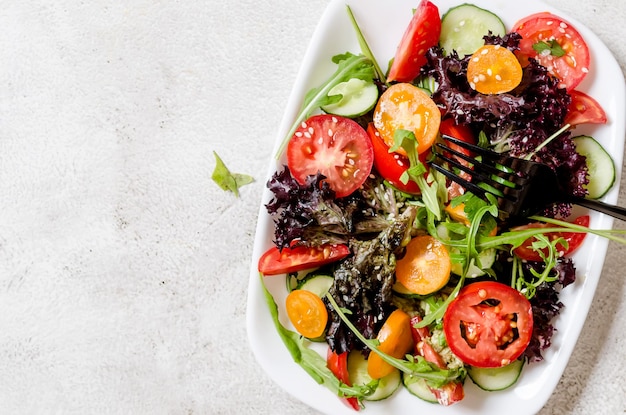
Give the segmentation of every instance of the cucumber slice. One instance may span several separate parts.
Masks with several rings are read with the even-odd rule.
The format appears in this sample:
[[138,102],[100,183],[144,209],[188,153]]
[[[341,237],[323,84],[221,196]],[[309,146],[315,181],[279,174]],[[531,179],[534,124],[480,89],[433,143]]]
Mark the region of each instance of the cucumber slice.
[[[374,381],[369,375],[367,369],[367,361],[359,350],[352,350],[348,356],[348,372],[350,381],[352,385],[366,385]],[[392,373],[378,380],[378,385],[373,394],[366,397],[365,400],[374,401],[386,399],[394,393],[398,388],[401,382],[401,376],[399,370],[394,370]]]
[[343,95],[339,102],[320,107],[326,113],[352,118],[362,115],[370,111],[376,105],[378,98],[378,88],[373,82],[367,82],[357,78],[353,78],[345,82],[340,83],[335,86],[329,91],[328,96],[339,95]]
[[317,295],[321,298],[326,294],[332,285],[334,280],[332,276],[321,274],[312,274],[298,283],[297,289],[303,289],[312,292]]
[[490,30],[493,35],[503,36],[506,32],[505,25],[499,17],[491,12],[471,4],[464,4],[449,9],[442,18],[442,22],[440,40],[440,45],[448,56],[454,49],[461,58],[467,55],[471,55],[484,44],[484,36],[489,34]]
[[518,379],[524,365],[524,360],[516,360],[508,365],[497,368],[488,368],[468,367],[468,374],[472,381],[483,390],[492,391],[496,391],[505,389],[515,384]]
[[587,197],[593,199],[598,199],[604,196],[611,188],[615,182],[616,176],[615,164],[612,158],[599,142],[590,136],[582,135],[573,138],[578,153],[586,157],[586,161],[588,172],[589,182],[586,187],[589,193]]
[[437,399],[433,392],[429,388],[426,381],[422,378],[413,378],[409,375],[403,373],[402,378],[403,384],[410,393],[415,396],[427,402],[432,403],[438,403]]

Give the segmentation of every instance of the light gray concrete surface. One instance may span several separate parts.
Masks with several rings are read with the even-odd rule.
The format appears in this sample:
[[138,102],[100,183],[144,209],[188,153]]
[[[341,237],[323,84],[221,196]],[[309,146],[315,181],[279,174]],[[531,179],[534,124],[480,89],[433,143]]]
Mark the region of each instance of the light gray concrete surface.
[[[277,128],[310,37],[328,1],[184,1],[133,0],[124,2],[63,0],[52,2],[4,0],[0,12],[0,247],[0,414],[316,414],[276,386],[256,363],[249,347],[245,326],[247,283],[258,208]],[[621,414],[625,412],[626,330],[626,248],[611,244],[595,299],[568,368],[542,414]],[[618,0],[547,0],[592,29],[617,57],[623,71],[626,67],[625,3]],[[258,181],[241,189],[239,200],[218,188],[210,179],[214,163],[212,151],[217,151],[232,170],[253,175]],[[620,203],[626,205],[626,191],[620,192]]]

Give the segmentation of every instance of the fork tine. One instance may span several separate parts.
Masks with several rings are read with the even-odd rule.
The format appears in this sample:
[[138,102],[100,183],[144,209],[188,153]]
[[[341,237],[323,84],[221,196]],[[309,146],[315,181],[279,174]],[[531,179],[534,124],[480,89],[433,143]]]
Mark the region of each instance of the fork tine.
[[498,153],[473,144],[460,140],[452,136],[446,135],[445,134],[441,137],[446,141],[453,143],[474,153],[493,160],[501,160],[503,156]]
[[433,162],[430,166],[434,168],[439,172],[451,180],[455,182],[467,190],[471,192],[480,197],[485,198],[488,191],[478,186],[474,183],[464,179],[461,177],[455,174],[438,164]]
[[[458,160],[435,151],[435,156],[446,162],[453,167],[461,170],[471,176],[476,180],[484,182],[494,187],[499,191],[506,191],[510,192],[513,189],[517,190],[527,182],[527,178],[503,171],[492,165],[480,162],[454,150],[450,148],[450,151],[453,155],[458,156],[472,164],[472,167],[465,165]],[[444,149],[448,148],[444,146],[439,146]]]
[[[496,155],[490,154],[491,161],[495,162],[502,167],[499,168],[489,163],[478,160],[441,143],[437,143],[436,146],[441,149],[452,154],[456,157],[460,158],[473,165],[473,171],[463,170],[471,174],[474,171],[483,171],[513,183],[519,186],[523,185],[527,182],[527,178],[520,175],[515,174],[515,166],[510,166],[504,161],[509,159],[508,157],[501,155]],[[451,159],[436,151],[435,155],[445,159],[449,163]],[[509,172],[501,170],[503,168],[511,169]],[[483,150],[492,153],[494,153],[487,150]]]

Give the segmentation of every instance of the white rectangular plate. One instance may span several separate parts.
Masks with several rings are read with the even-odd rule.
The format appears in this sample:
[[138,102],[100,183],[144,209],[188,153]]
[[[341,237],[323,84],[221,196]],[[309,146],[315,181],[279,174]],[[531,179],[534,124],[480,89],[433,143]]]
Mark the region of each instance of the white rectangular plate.
[[[442,414],[483,414],[487,413],[534,414],[547,402],[564,371],[584,323],[599,279],[608,245],[607,240],[590,235],[574,257],[577,268],[577,281],[563,290],[561,298],[566,307],[554,323],[557,328],[551,348],[544,353],[545,361],[526,366],[519,380],[513,387],[501,392],[484,392],[468,380],[465,385],[466,398],[450,407],[429,404],[411,395],[402,388],[390,398],[379,402],[366,402],[365,415],[415,413]],[[360,49],[346,10],[346,3],[350,6],[378,62],[384,66],[392,58],[417,3],[413,0],[335,0],[330,3],[315,32],[292,91],[276,140],[275,151],[284,137],[298,112],[305,94],[310,88],[318,86],[334,72],[335,66],[331,61],[331,56],[348,51],[357,54]],[[259,363],[280,386],[302,401],[323,413],[337,415],[354,413],[326,388],[317,384],[292,359],[276,332],[262,290],[256,265],[260,255],[270,247],[273,234],[273,223],[264,206],[272,196],[266,188],[260,209],[249,283],[247,321],[250,344]],[[625,86],[621,69],[605,45],[588,28],[565,14],[539,1],[473,0],[473,4],[500,15],[509,31],[517,20],[535,12],[550,11],[572,23],[585,39],[592,55],[590,72],[578,89],[591,95],[603,106],[609,121],[605,126],[578,126],[573,135],[590,134],[602,144],[613,157],[618,170],[616,184],[603,200],[612,203],[617,200],[625,133]],[[284,278],[267,277],[265,282],[283,314],[286,292]],[[591,228],[609,229],[614,221],[609,217],[591,212]],[[434,0],[441,13],[464,2],[459,0]],[[267,179],[285,162],[281,160],[271,162]],[[326,344],[313,346],[325,353]],[[281,314],[282,323],[289,326],[285,317]]]

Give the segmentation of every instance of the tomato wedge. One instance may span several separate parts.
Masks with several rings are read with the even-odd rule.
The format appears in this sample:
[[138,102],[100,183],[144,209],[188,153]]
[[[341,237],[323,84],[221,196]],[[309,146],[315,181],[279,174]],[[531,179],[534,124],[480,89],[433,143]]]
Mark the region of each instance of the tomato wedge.
[[507,285],[493,281],[471,283],[464,287],[449,305],[443,317],[443,327],[446,340],[453,353],[465,363],[477,367],[500,367],[510,363],[522,354],[530,342],[533,328],[533,317],[531,305],[524,295]]
[[399,44],[391,67],[389,71],[387,81],[410,82],[414,80],[419,74],[420,69],[426,62],[425,53],[429,48],[438,44],[439,38],[441,31],[441,21],[438,8],[431,2],[427,0],[422,0],[415,11],[411,20]]
[[567,112],[564,122],[564,124],[569,124],[572,126],[588,123],[597,124],[605,124],[607,121],[607,116],[601,105],[592,97],[582,92],[575,90],[569,91],[569,93],[572,99]]
[[541,12],[529,16],[517,22],[512,31],[519,33],[522,37],[517,54],[523,64],[530,58],[534,58],[542,65],[547,68],[549,72],[561,81],[561,85],[569,91],[575,88],[583,79],[589,71],[590,57],[588,46],[577,30],[566,21],[556,15],[546,12]]
[[[395,358],[402,358],[413,348],[413,341],[411,325],[411,317],[405,312],[399,309],[395,309],[386,319],[377,336],[377,340],[380,342],[378,348],[383,352]],[[380,379],[392,373],[396,369],[385,361],[375,352],[371,352],[368,359],[368,374],[374,379]]]
[[410,163],[407,157],[401,154],[394,152],[389,152],[390,147],[383,141],[373,123],[369,123],[367,130],[369,136],[372,142],[374,153],[374,167],[382,177],[399,190],[406,193],[413,194],[419,194],[420,190],[417,184],[413,181],[408,181],[405,185],[400,179],[404,172],[410,167]]
[[[557,249],[562,252],[563,256],[571,255],[583,242],[587,234],[576,232],[553,232],[545,235],[551,242],[558,238],[563,238],[567,243],[567,249],[561,244],[557,244]],[[528,239],[512,251],[520,258],[529,261],[542,261],[540,253],[532,248],[532,243],[537,240],[533,237]],[[538,222],[513,228],[512,230],[521,230],[533,228],[546,228],[553,227],[554,225]],[[588,227],[590,222],[590,215],[581,215],[572,222],[577,225]],[[542,251],[547,254],[547,248]]]
[[[351,385],[350,380],[347,361],[349,352],[345,352],[338,354],[329,348],[327,352],[327,366],[340,381],[349,386]],[[360,410],[360,406],[357,397],[347,397],[342,399],[348,406],[355,410]]]
[[[423,90],[409,83],[399,83],[391,86],[382,94],[375,108],[373,118],[374,125],[383,141],[391,148],[394,144],[394,136],[397,130],[405,130],[413,132],[418,144],[417,150],[418,154],[422,154],[430,150],[438,135],[441,118],[441,113],[434,101]],[[406,155],[404,149],[398,149],[398,153]]]
[[373,163],[373,150],[371,142],[365,130],[357,123],[350,119],[333,115],[322,114],[313,116],[302,123],[288,143],[287,152],[287,164],[294,178],[301,184],[305,184],[307,176],[320,173],[326,176],[325,180],[336,193],[337,198],[349,195],[362,185],[370,173]]
[[291,248],[283,248],[282,251],[275,247],[272,247],[261,256],[258,263],[258,268],[259,272],[265,275],[275,275],[289,273],[317,267],[337,261],[349,255],[350,251],[348,246],[340,244],[327,244],[319,247],[309,247],[299,246]]

